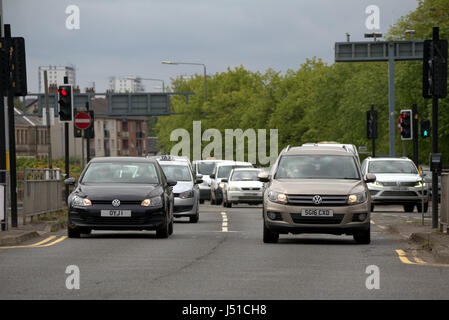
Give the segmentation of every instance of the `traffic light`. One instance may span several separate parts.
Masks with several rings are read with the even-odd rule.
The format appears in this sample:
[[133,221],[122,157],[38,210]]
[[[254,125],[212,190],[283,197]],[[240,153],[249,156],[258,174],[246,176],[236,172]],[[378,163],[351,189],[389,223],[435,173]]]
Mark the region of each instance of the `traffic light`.
[[61,85],[58,89],[58,93],[59,97],[58,101],[59,105],[59,118],[61,122],[68,122],[72,121],[73,115],[73,101],[72,86],[70,85]]
[[421,120],[421,136],[422,138],[426,138],[430,136],[431,129],[431,125],[430,120],[426,120],[425,119]]
[[400,115],[401,138],[403,140],[412,140],[413,138],[413,127],[412,110],[401,110]]
[[12,78],[13,82],[12,85],[15,96],[23,96],[27,95],[27,85],[26,66],[25,43],[24,38],[20,37],[13,37],[12,40],[13,51],[12,56],[12,66],[11,64]]
[[423,57],[423,98],[430,98],[434,97],[439,98],[445,98],[447,94],[447,71],[448,65],[447,61],[448,57],[448,44],[447,40],[440,40],[436,41],[430,40],[424,40]]
[[0,44],[0,96],[6,96],[9,85],[9,53],[4,47],[4,43],[3,38]]
[[373,110],[370,110],[366,112],[367,122],[367,138],[370,139],[375,139],[378,137],[377,128],[377,111]]

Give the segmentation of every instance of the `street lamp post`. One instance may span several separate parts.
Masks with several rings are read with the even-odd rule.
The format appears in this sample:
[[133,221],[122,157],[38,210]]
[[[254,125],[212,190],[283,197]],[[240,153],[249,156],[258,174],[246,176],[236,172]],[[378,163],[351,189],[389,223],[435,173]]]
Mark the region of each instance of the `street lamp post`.
[[179,65],[179,64],[194,65],[198,65],[203,66],[204,72],[204,101],[207,101],[207,78],[206,65],[201,63],[180,62],[165,61],[162,61],[162,64]]

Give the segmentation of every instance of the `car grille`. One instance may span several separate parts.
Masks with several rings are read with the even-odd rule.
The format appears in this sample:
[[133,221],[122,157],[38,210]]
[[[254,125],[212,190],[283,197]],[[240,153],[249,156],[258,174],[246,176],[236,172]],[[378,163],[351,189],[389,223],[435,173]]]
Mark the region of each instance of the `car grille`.
[[82,220],[86,221],[87,223],[100,225],[102,224],[107,225],[138,225],[145,224],[148,222],[148,218],[143,216],[144,217],[87,217]]
[[384,191],[382,194],[382,196],[401,197],[410,197],[417,196],[416,192],[410,191]]
[[[92,200],[92,204],[112,205],[112,200]],[[142,201],[132,201],[120,200],[120,205],[140,205]]]
[[244,191],[251,191],[249,190],[254,191],[258,191],[261,189],[258,187],[254,187],[256,188],[240,188]]
[[174,206],[174,213],[184,212],[191,211],[193,209],[193,205],[189,206]]
[[313,197],[316,195],[287,195],[287,200],[288,204],[293,205],[297,205],[320,206],[342,206],[347,205],[347,195],[321,195],[322,200],[321,204],[317,205],[313,202]]
[[336,214],[335,213],[333,217],[302,217],[300,213],[293,213],[292,212],[291,217],[294,223],[303,224],[340,224],[344,218],[344,214]]
[[403,186],[412,187],[416,185],[418,183],[416,182],[380,182],[385,186]]

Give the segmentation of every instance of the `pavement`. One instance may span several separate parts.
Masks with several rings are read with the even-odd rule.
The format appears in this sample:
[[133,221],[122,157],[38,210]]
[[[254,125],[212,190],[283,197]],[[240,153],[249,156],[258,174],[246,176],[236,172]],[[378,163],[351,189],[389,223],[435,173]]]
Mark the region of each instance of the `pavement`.
[[[206,204],[200,206],[200,221],[196,224],[187,223],[187,219],[177,219],[174,226],[174,233],[169,239],[157,239],[154,232],[94,231],[91,236],[74,239],[68,239],[65,229],[46,233],[17,245],[0,247],[0,299],[218,299],[230,300],[239,299],[447,299],[449,295],[447,288],[449,284],[449,265],[436,260],[432,253],[415,242],[391,231],[387,223],[395,214],[402,219],[414,220],[419,217],[419,213],[407,213],[376,208],[372,220],[372,241],[370,245],[359,245],[349,236],[315,235],[282,235],[278,244],[263,244],[262,239],[262,224],[261,207],[245,206],[226,208]],[[66,285],[72,266],[78,267],[80,278],[80,288],[69,290]],[[367,287],[373,265],[379,271],[379,287],[374,289]]]

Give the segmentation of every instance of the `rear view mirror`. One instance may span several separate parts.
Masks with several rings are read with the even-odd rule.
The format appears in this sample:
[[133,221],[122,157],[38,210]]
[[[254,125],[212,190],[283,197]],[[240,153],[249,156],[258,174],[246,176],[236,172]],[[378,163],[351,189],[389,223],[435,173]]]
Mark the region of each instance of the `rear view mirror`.
[[258,174],[258,180],[261,182],[269,182],[270,178],[268,173],[266,172],[262,172]]
[[177,181],[171,179],[167,179],[167,185],[172,187],[176,185],[177,183]]
[[76,179],[73,177],[72,177],[65,179],[64,182],[65,185],[74,185],[76,183]]
[[225,178],[221,180],[221,182],[226,183],[229,181],[227,180],[229,179]]
[[213,172],[210,176],[211,179],[215,179],[215,175]]
[[375,175],[371,173],[367,173],[365,177],[365,182],[368,183],[372,183],[376,181],[376,177]]

